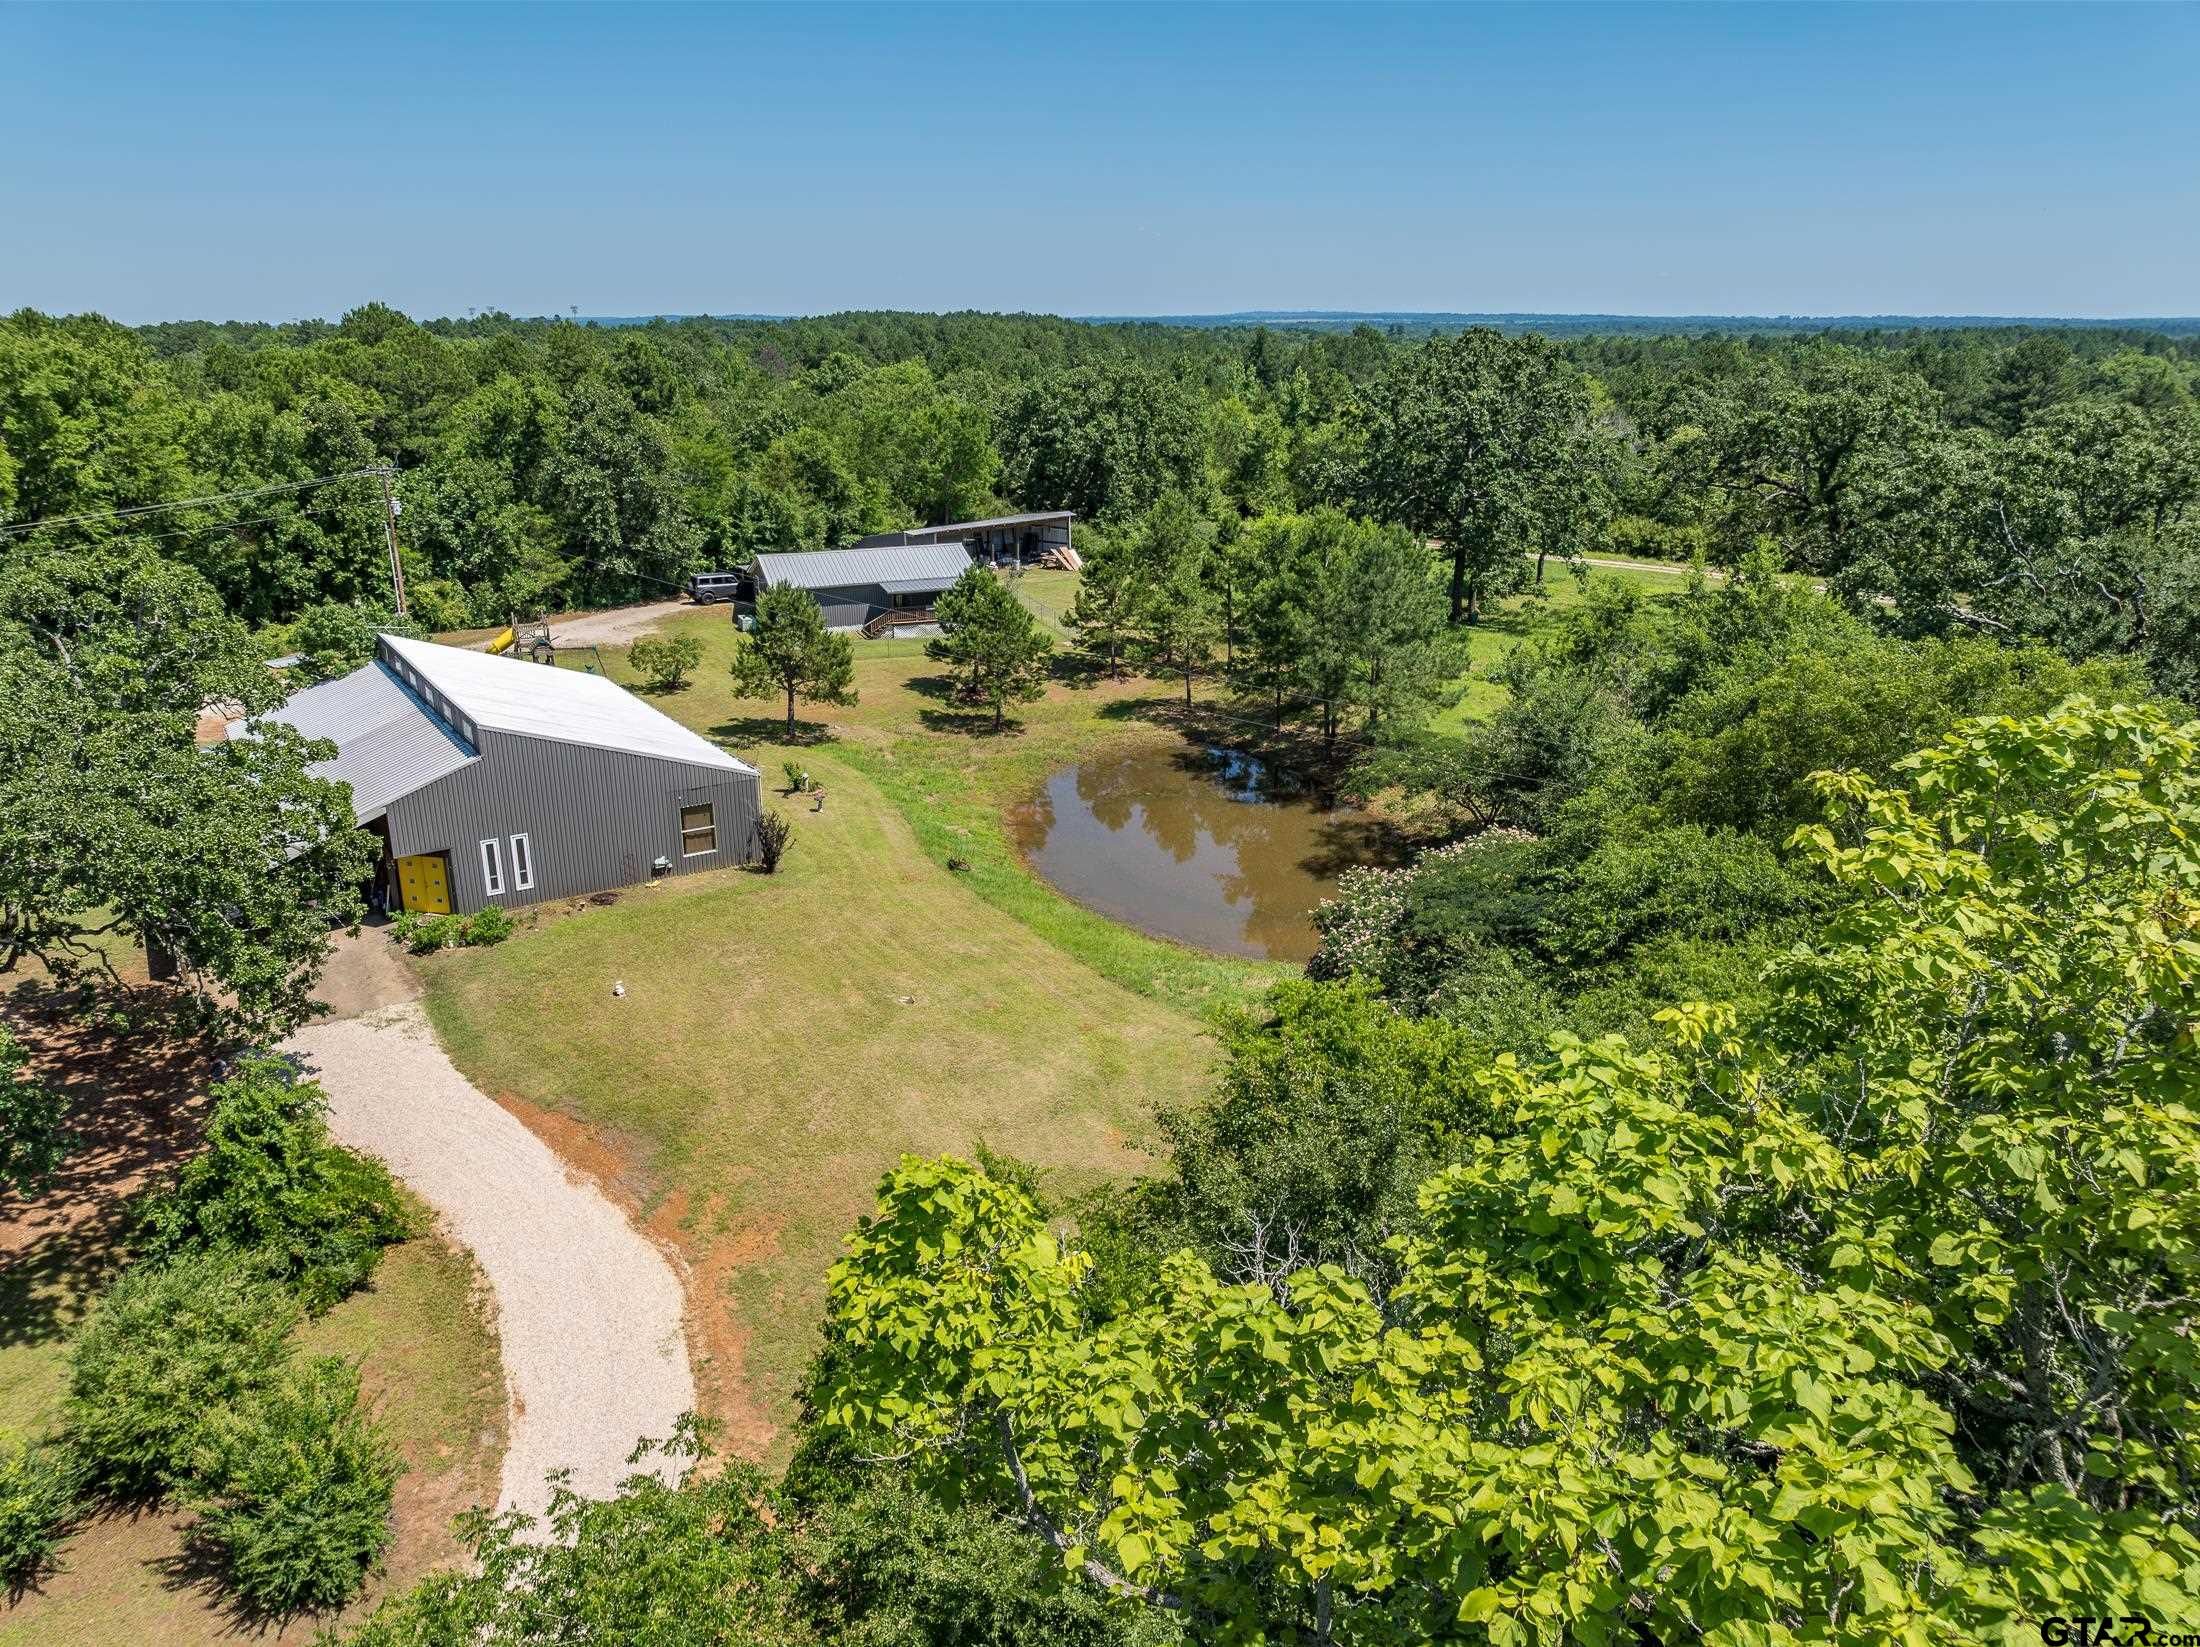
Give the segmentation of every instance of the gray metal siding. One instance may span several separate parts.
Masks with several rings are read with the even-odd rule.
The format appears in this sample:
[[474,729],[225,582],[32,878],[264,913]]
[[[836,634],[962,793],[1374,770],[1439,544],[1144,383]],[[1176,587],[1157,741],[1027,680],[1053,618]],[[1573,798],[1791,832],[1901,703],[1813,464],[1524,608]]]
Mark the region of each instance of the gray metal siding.
[[820,606],[825,626],[829,629],[860,629],[872,618],[893,605],[884,591],[874,586],[848,585],[810,591]]
[[[752,858],[754,828],[761,804],[759,780],[751,774],[527,736],[483,732],[481,760],[391,804],[387,813],[392,854],[396,856],[448,852],[453,910],[468,914],[489,902],[516,907],[647,881],[655,858],[668,857],[673,875],[743,863]],[[680,808],[702,803],[715,806],[718,847],[712,854],[688,858],[681,853]],[[493,899],[486,894],[479,842],[492,836],[501,843],[506,891]],[[508,840],[513,834],[527,834],[536,876],[533,889],[518,889]]]

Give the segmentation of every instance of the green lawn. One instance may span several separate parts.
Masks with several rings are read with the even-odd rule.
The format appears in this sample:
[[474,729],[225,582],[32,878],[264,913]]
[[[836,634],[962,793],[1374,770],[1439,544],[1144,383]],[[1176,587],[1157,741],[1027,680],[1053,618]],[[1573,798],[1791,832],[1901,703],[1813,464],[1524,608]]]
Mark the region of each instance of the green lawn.
[[[1586,583],[1562,562],[1549,562],[1541,587],[1500,602],[1465,633],[1469,670],[1451,683],[1461,696],[1431,720],[1433,730],[1454,732],[1486,716],[1506,699],[1506,690],[1492,675],[1508,653],[1584,598]],[[1675,592],[1685,586],[1686,578],[1653,563],[1639,563],[1626,568],[1599,566],[1587,570],[1589,582],[1616,582],[1653,592]]]
[[[1218,1005],[1240,1004],[1289,969],[1212,955],[1151,938],[1089,913],[1025,870],[1004,826],[1007,814],[1034,796],[1052,772],[1116,742],[1178,738],[1173,726],[1181,689],[1163,681],[1100,679],[1065,646],[1056,683],[1042,702],[1018,706],[1005,734],[993,734],[988,713],[953,702],[921,639],[856,642],[857,703],[849,707],[799,704],[797,741],[787,743],[783,703],[733,698],[728,674],[736,631],[723,613],[708,610],[673,619],[666,632],[694,636],[703,643],[703,658],[687,687],[648,701],[759,766],[768,787],[784,787],[783,764],[791,757],[819,771],[836,763],[876,790],[899,812],[935,871],[952,855],[971,865],[952,881],[1124,986],[1203,1015]],[[1034,570],[1018,582],[1028,600],[1036,589],[1066,606],[1075,574]],[[601,653],[612,677],[636,686],[622,650]],[[1195,695],[1203,707],[1229,703],[1216,682],[1202,680]]]
[[1075,597],[1077,573],[1043,568],[1024,571],[1015,579],[1014,588],[1019,597],[1058,639],[1069,639],[1070,633],[1064,619]]
[[820,747],[802,753],[829,796],[823,815],[790,806],[797,835],[778,876],[729,871],[627,892],[614,907],[554,917],[496,949],[445,953],[426,963],[429,1012],[456,1062],[488,1091],[526,1101],[520,1111],[637,1204],[652,1232],[677,1244],[687,1261],[705,1407],[729,1422],[731,1443],[759,1457],[781,1456],[799,1373],[815,1346],[824,1272],[885,1171],[904,1152],[970,1151],[978,1142],[1053,1169],[1065,1192],[1139,1168],[1154,1106],[1186,1100],[1203,1087],[1212,1049],[1196,1017],[1111,981],[988,901],[924,850],[898,809],[843,756]]
[[[1195,1098],[1211,1080],[1214,1013],[1251,1001],[1291,968],[1207,954],[1147,937],[1073,904],[1029,872],[1012,843],[1010,819],[1057,768],[1128,740],[1178,740],[1179,688],[1165,682],[1104,680],[1066,647],[1054,686],[996,735],[986,714],[953,701],[921,640],[857,642],[856,705],[802,706],[790,741],[781,703],[734,699],[728,669],[738,632],[724,609],[675,616],[666,630],[700,639],[704,656],[687,686],[649,701],[757,765],[774,793],[793,759],[828,791],[822,814],[803,796],[769,796],[796,826],[791,852],[777,877],[730,871],[629,891],[613,906],[552,911],[500,948],[442,953],[424,963],[429,1011],[458,1064],[621,1194],[686,1258],[704,1401],[743,1452],[782,1458],[795,1389],[817,1341],[825,1269],[898,1155],[986,1145],[1052,1169],[1064,1192],[1144,1166],[1156,1108]],[[1546,595],[1510,602],[1472,638],[1477,692],[1487,663],[1580,593],[1570,574],[1554,567]],[[1033,571],[1017,581],[1020,597],[1053,624],[1073,596],[1073,574]],[[1203,680],[1196,694],[1203,716],[1255,710]],[[636,684],[620,649],[599,654],[611,677]]]

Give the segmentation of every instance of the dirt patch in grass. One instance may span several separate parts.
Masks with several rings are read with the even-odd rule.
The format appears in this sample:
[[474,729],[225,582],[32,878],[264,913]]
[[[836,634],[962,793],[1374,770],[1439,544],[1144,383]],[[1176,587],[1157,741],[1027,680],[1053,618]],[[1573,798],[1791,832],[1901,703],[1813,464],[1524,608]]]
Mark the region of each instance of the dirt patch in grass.
[[692,1215],[687,1191],[669,1194],[644,1226],[653,1239],[682,1257],[683,1280],[688,1296],[688,1334],[699,1403],[724,1427],[717,1441],[728,1455],[758,1463],[770,1458],[780,1430],[760,1395],[750,1362],[750,1332],[731,1302],[735,1275],[775,1262],[781,1254],[785,1218],[768,1212],[754,1215],[728,1229],[725,1197],[712,1195],[701,1215]]
[[554,1150],[568,1168],[568,1178],[592,1181],[632,1215],[644,1212],[651,1195],[650,1178],[630,1149],[623,1149],[596,1129],[554,1109],[546,1108],[510,1091],[498,1091],[494,1098]]
[[159,1041],[121,1033],[51,1011],[10,1010],[6,1017],[30,1055],[29,1074],[65,1098],[74,1145],[49,1187],[10,1208],[0,1227],[0,1259],[13,1260],[87,1223],[112,1216],[120,1202],[197,1148],[204,1089],[214,1078],[217,1050],[206,1043]]
[[338,933],[334,939],[331,954],[315,992],[325,1010],[322,1017],[338,1019],[356,1017],[417,997],[420,985],[400,946],[390,934],[391,921],[386,917],[374,917],[356,933]]

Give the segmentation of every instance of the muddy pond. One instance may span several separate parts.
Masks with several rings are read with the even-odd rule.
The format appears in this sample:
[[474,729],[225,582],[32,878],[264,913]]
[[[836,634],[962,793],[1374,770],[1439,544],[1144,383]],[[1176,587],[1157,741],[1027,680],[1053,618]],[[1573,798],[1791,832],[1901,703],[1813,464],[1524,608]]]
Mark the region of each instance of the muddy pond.
[[1408,853],[1392,829],[1366,812],[1328,806],[1287,773],[1241,751],[1196,747],[1139,749],[1097,758],[1054,773],[1038,796],[1012,814],[1011,829],[1032,867],[1060,892],[1101,913],[1151,933],[1205,949],[1263,959],[1304,961],[1317,946],[1311,913],[1349,867],[1403,863]]

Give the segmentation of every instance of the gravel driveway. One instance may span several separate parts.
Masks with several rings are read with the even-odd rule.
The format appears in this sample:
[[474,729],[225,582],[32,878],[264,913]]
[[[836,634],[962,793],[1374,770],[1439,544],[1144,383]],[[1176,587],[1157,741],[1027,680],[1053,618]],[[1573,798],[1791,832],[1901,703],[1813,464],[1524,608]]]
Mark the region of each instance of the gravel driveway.
[[675,1417],[697,1405],[683,1327],[683,1292],[671,1266],[594,1184],[568,1168],[546,1144],[459,1074],[434,1038],[418,1001],[404,1001],[361,1016],[311,1024],[285,1044],[318,1075],[330,1100],[330,1130],[344,1145],[377,1156],[439,1214],[479,1263],[494,1294],[509,1408],[509,1448],[504,1462],[499,1507],[540,1514],[548,1502],[547,1471],[568,1467],[575,1490],[605,1497],[633,1470],[625,1461],[639,1436],[666,1437]]
[[598,612],[562,615],[549,620],[554,644],[563,647],[590,645],[616,646],[626,644],[642,635],[656,631],[667,618],[698,609],[685,600],[670,600],[612,609]]
[[[587,612],[557,614],[547,619],[555,647],[576,648],[587,646],[623,646],[644,635],[656,632],[668,618],[699,609],[685,599],[671,599]],[[486,633],[466,644],[477,650],[485,650],[494,636]],[[522,634],[531,626],[522,623]]]

